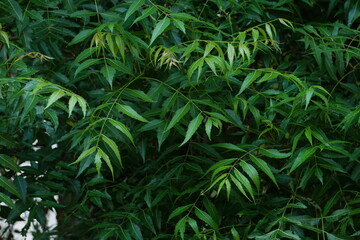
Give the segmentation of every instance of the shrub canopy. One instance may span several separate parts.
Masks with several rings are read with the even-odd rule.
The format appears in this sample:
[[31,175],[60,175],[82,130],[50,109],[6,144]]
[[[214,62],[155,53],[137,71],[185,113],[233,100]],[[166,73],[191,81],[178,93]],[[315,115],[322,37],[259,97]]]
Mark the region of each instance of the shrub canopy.
[[[22,217],[21,213],[29,211],[23,234],[35,225],[34,239],[49,239],[51,235],[61,239],[271,239],[358,239],[360,235],[360,136],[359,27],[360,5],[357,0],[302,0],[268,1],[210,0],[204,1],[176,0],[97,0],[93,1],[77,0],[2,0],[0,4],[0,187],[0,219],[6,220],[9,229]],[[56,209],[58,225],[55,229],[47,227],[46,211]]]

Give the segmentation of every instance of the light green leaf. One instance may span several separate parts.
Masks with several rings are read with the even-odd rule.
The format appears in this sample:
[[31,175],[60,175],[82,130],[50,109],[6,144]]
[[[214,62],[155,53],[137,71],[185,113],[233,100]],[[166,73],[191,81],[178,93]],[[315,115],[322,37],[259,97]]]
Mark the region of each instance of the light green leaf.
[[197,116],[197,117],[190,121],[186,134],[184,141],[179,145],[181,146],[185,144],[185,143],[189,141],[196,131],[200,125],[204,117],[203,117],[201,113],[200,112]]
[[240,90],[237,95],[239,95],[248,88],[251,84],[252,83],[261,75],[261,71],[254,71],[249,74],[248,74],[243,83],[240,89]]
[[211,139],[211,128],[212,130],[213,123],[211,119],[212,118],[208,118],[205,124],[205,131],[209,139],[210,141]]
[[276,149],[260,149],[260,152],[261,154],[270,158],[281,159],[290,157],[292,153],[291,152],[289,153],[283,153]]
[[87,29],[83,30],[76,35],[68,45],[69,46],[70,46],[83,41],[90,36],[94,34],[94,29]]
[[117,121],[113,119],[108,119],[108,120],[113,126],[119,130],[128,137],[130,141],[131,141],[133,145],[135,145],[134,142],[133,138],[130,132],[126,126],[120,122]]
[[79,73],[86,68],[87,68],[99,62],[101,60],[99,59],[89,59],[85,60],[83,63],[82,62],[76,70],[74,74],[74,77],[76,77],[78,73]]
[[70,118],[72,112],[74,107],[77,102],[77,99],[75,95],[72,95],[69,100],[68,106],[69,110],[69,112],[68,117]]
[[233,65],[233,63],[235,55],[236,55],[234,46],[232,44],[228,43],[227,51],[227,55],[229,60],[230,67],[234,66]]
[[108,145],[112,150],[115,154],[117,158],[119,161],[120,165],[122,164],[121,161],[120,153],[118,147],[115,142],[111,139],[104,135],[102,135],[102,139],[104,142],[108,144]]
[[305,135],[308,140],[309,141],[311,145],[313,145],[312,136],[312,131],[310,127],[306,127],[305,130]]
[[55,102],[65,95],[65,92],[61,90],[56,90],[58,91],[53,92],[50,96],[48,100],[47,107],[46,105],[45,109],[49,107]]
[[309,158],[316,152],[317,148],[318,147],[313,147],[311,148],[303,149],[298,155],[295,159],[291,166],[290,173],[294,171],[297,168]]
[[13,194],[17,196],[18,198],[23,200],[22,196],[21,194],[13,183],[8,179],[3,176],[0,176],[0,187],[4,188],[4,189]]
[[196,207],[195,208],[195,215],[201,220],[208,224],[213,230],[217,230],[218,229],[218,225],[216,223],[211,217],[209,214],[203,211]]
[[272,172],[267,163],[263,160],[258,158],[251,154],[250,155],[250,159],[272,180],[278,188],[277,180],[276,182],[276,180]]
[[185,25],[182,21],[175,19],[173,19],[173,24],[174,22],[175,27],[182,31],[185,35],[186,33]]
[[259,35],[259,31],[257,29],[253,28],[252,31],[252,35],[254,43],[255,42],[258,40]]
[[165,131],[167,131],[171,129],[171,128],[175,126],[175,124],[179,122],[189,111],[191,106],[190,107],[190,103],[187,103],[186,105],[178,109],[173,116]]
[[260,192],[260,180],[258,172],[252,165],[247,163],[246,161],[242,160],[239,164],[242,168],[245,173],[249,176],[254,183],[256,187],[258,192]]
[[306,92],[305,98],[306,102],[305,110],[306,110],[310,102],[312,96],[314,92],[314,89],[311,87],[307,89]]
[[[101,154],[100,155],[105,162],[109,168],[111,172],[113,178],[114,180],[114,171],[110,160],[107,154],[105,152],[104,153],[102,149],[98,148],[97,153],[97,154]],[[120,157],[119,161],[121,166],[122,166],[122,162]],[[96,160],[96,157],[95,158]]]
[[249,181],[242,173],[237,170],[237,168],[234,168],[233,173],[234,171],[235,176],[239,181],[246,189],[249,192],[252,199],[255,200],[253,190],[251,185]]
[[148,122],[148,120],[147,120],[139,114],[131,107],[127,105],[119,104],[117,104],[116,107],[118,110],[127,115],[130,117],[143,122]]
[[151,45],[156,39],[159,35],[163,33],[166,28],[170,25],[170,19],[167,17],[166,17],[160,21],[156,24],[155,29],[153,31],[150,43],[149,45]]
[[128,67],[128,66],[121,62],[116,60],[108,59],[108,63],[114,68],[120,72],[125,73],[131,75],[133,75],[132,71],[133,70]]
[[0,154],[0,164],[5,168],[10,169],[16,172],[20,172],[20,168],[19,167],[14,160],[10,157],[4,154]]
[[168,220],[168,221],[174,217],[175,217],[179,215],[187,210],[192,206],[193,206],[193,204],[189,204],[184,206],[178,207],[169,215]]
[[233,240],[240,240],[240,235],[239,234],[233,226],[231,229],[231,233],[233,237]]
[[153,100],[145,93],[143,91],[134,89],[126,88],[123,93],[126,94],[128,94],[135,97],[142,99],[143,101],[150,102],[154,102],[154,100]]
[[143,5],[144,5],[145,1],[146,0],[136,0],[134,1],[133,1],[128,10],[126,13],[124,20],[124,22],[136,11]]
[[91,154],[96,150],[96,149],[95,145],[94,147],[90,147],[92,148],[86,150],[81,153],[79,157],[75,161],[71,163],[71,165],[75,164],[79,162],[83,159],[90,155]]
[[81,108],[83,113],[83,117],[87,116],[86,115],[87,104],[84,98],[80,97],[82,96],[77,95],[76,98]]
[[102,67],[100,71],[108,82],[111,87],[112,87],[112,85],[115,73],[116,73],[116,71],[113,67],[106,65]]
[[196,220],[192,219],[193,218],[188,217],[187,220],[191,228],[192,228],[196,235],[199,235],[200,233],[199,228],[197,224]]
[[186,216],[182,218],[176,223],[175,228],[175,235],[177,235],[180,231],[180,235],[181,239],[184,239],[184,235],[186,226],[186,219],[187,217]]
[[188,56],[190,54],[198,48],[199,44],[199,42],[198,41],[194,41],[194,42],[187,46],[181,58]]
[[94,161],[98,175],[100,176],[101,164],[102,164],[101,160],[101,156],[99,152],[100,151],[98,151],[95,156]]

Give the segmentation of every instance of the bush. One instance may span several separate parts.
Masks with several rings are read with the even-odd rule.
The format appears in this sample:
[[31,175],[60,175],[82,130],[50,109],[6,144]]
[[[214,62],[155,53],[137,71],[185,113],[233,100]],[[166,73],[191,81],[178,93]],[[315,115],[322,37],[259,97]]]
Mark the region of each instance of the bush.
[[[222,0],[192,1],[187,0],[87,1],[75,0],[41,1],[37,0],[25,1],[6,0],[1,2],[0,57],[1,61],[0,96],[0,188],[0,218],[7,221],[9,228],[22,219],[21,213],[29,211],[23,234],[35,225],[34,239],[48,239],[52,236],[61,239],[348,239],[357,239],[360,234],[360,160],[360,147],[359,16],[359,1],[307,1],[226,1]],[[57,228],[47,228],[46,212],[50,209],[57,210]]]

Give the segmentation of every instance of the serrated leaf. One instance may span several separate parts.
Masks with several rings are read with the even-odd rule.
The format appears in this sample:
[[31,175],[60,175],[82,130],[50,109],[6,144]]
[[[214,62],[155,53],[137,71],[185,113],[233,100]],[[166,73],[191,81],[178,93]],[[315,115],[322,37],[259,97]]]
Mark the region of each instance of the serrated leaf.
[[100,151],[98,151],[95,156],[94,161],[95,165],[98,175],[99,177],[100,175],[102,161],[101,160],[101,156],[99,152]]
[[0,176],[0,187],[4,188],[4,189],[18,197],[18,198],[23,200],[22,196],[21,194],[13,183],[8,179],[3,176]]
[[95,31],[92,29],[86,29],[84,30],[83,30],[76,35],[68,45],[69,46],[70,46],[83,41],[90,36],[94,34]]
[[11,8],[11,12],[14,17],[18,19],[16,20],[23,21],[23,15],[22,10],[18,2],[13,0],[6,0],[6,2]]
[[108,63],[114,68],[120,72],[125,73],[131,75],[133,75],[132,71],[133,70],[128,67],[128,66],[121,62],[116,60],[108,59]]
[[113,126],[119,130],[125,135],[127,136],[132,143],[134,145],[135,145],[134,142],[133,138],[130,132],[126,126],[120,122],[117,121],[112,119],[108,119],[108,120]]
[[261,154],[270,158],[281,159],[290,157],[292,153],[291,152],[289,153],[283,153],[276,149],[260,149],[260,152]]
[[127,105],[119,104],[117,104],[116,107],[118,110],[132,118],[133,118],[142,122],[148,122],[148,120],[147,120],[139,114],[131,107]]
[[156,102],[150,98],[147,94],[140,90],[132,89],[128,88],[124,90],[124,93],[126,93],[132,96],[142,99],[143,101],[150,102]]
[[239,234],[233,226],[231,229],[231,233],[233,237],[233,240],[240,240],[240,235]]
[[116,71],[113,67],[106,65],[102,67],[100,71],[108,82],[111,87],[112,87],[113,81]]
[[48,100],[47,107],[46,105],[45,109],[49,107],[55,102],[65,95],[65,92],[62,90],[58,90],[54,92],[50,95],[50,96]]
[[140,16],[134,20],[132,24],[133,24],[151,15],[156,12],[157,9],[156,6],[151,6],[151,7],[143,11],[141,16]]
[[175,124],[179,122],[190,110],[190,103],[187,103],[186,105],[178,109],[173,116],[165,131],[167,131],[171,129],[171,128],[175,126]]
[[145,1],[146,0],[135,0],[137,1],[133,1],[130,6],[127,12],[126,13],[124,20],[124,22],[136,11],[143,5],[144,5]]
[[267,163],[263,160],[259,158],[258,158],[251,154],[250,157],[251,160],[274,182],[277,187],[279,187],[275,178],[272,172]]
[[77,101],[77,99],[75,95],[72,95],[69,100],[68,106],[69,112],[68,117],[70,118],[72,112],[75,105],[76,105]]
[[258,172],[252,165],[242,160],[239,164],[241,166],[243,170],[250,178],[254,183],[256,187],[258,192],[260,191],[260,180]]
[[82,152],[78,158],[73,162],[72,161],[71,165],[75,164],[79,162],[83,159],[90,155],[91,154],[96,150],[96,149],[95,145],[94,147],[92,147]]
[[231,68],[233,65],[233,63],[235,55],[236,55],[234,46],[232,44],[228,43],[227,50],[227,54],[230,66]]
[[306,127],[305,130],[305,135],[308,140],[309,141],[311,145],[313,145],[312,136],[312,131],[310,127]]
[[150,45],[156,40],[158,36],[164,32],[166,28],[170,25],[170,19],[167,17],[165,17],[165,18],[158,22],[155,27],[152,34],[151,40],[149,45]]
[[174,22],[175,27],[182,31],[185,35],[186,33],[185,25],[182,21],[175,19],[173,19],[173,24]]
[[211,139],[211,128],[212,130],[213,123],[211,119],[212,118],[208,118],[205,124],[205,131],[209,139],[210,141]]
[[192,228],[196,235],[199,235],[200,233],[199,228],[197,224],[196,220],[193,219],[189,217],[188,216],[187,221],[189,224],[191,228]]
[[233,173],[234,171],[235,176],[240,183],[244,186],[247,191],[248,192],[249,192],[252,199],[255,200],[253,190],[249,181],[246,177],[235,168],[234,167]]
[[81,108],[83,113],[83,117],[85,118],[86,114],[87,104],[85,100],[85,99],[80,96],[77,95],[76,97],[79,104]]
[[76,77],[78,73],[79,73],[86,68],[87,68],[99,62],[101,60],[99,59],[89,59],[85,60],[83,63],[82,62],[76,70],[74,74],[74,77]]
[[314,92],[314,89],[312,88],[308,88],[306,91],[305,95],[305,99],[306,103],[305,110],[306,110],[310,102],[312,96]]
[[175,228],[175,235],[177,235],[180,231],[180,235],[181,239],[184,239],[184,235],[186,226],[186,219],[187,217],[186,216],[182,218],[176,223]]
[[240,90],[237,95],[239,95],[248,88],[251,84],[252,83],[261,75],[261,71],[254,71],[247,75],[247,76],[242,84],[241,88],[240,89]]
[[194,42],[187,46],[181,58],[182,58],[189,55],[190,54],[198,48],[199,44],[199,42],[198,41],[194,41]]
[[[110,160],[109,157],[102,149],[98,148],[97,153],[98,154],[100,155],[105,162],[109,168],[111,172],[113,178],[114,180],[114,171]],[[120,166],[122,166],[122,164],[121,157],[120,159],[119,157]],[[120,153],[119,156],[120,157]],[[95,158],[96,160],[96,157]]]
[[202,121],[204,118],[200,112],[197,116],[197,117],[190,121],[185,137],[184,141],[179,145],[181,146],[185,144],[185,143],[189,141],[196,131],[202,122]]
[[195,208],[195,215],[201,220],[208,224],[213,230],[217,230],[218,229],[218,225],[216,223],[211,217],[209,214],[203,211],[196,207]]
[[178,207],[169,215],[168,220],[168,221],[174,217],[178,216],[179,215],[189,209],[193,204],[189,204],[184,206]]
[[20,168],[19,167],[14,160],[10,157],[4,154],[0,154],[0,164],[5,168],[10,169],[16,172],[20,172]]
[[104,135],[102,135],[102,139],[105,143],[109,144],[108,145],[112,150],[115,154],[120,164],[121,165],[122,165],[121,160],[120,153],[118,147],[115,142],[111,139]]
[[298,155],[295,159],[291,166],[290,173],[294,171],[297,168],[309,158],[316,152],[317,148],[318,147],[313,147],[311,148],[303,149]]

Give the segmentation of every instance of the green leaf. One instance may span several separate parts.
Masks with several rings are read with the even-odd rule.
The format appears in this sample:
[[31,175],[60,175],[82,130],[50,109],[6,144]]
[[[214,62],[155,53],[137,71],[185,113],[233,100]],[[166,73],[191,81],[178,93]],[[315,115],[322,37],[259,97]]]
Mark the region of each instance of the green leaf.
[[193,206],[193,204],[189,204],[184,206],[178,207],[169,215],[168,220],[168,221],[173,218],[179,215],[189,209],[189,208]]
[[173,18],[173,22],[175,26],[175,27],[182,31],[185,35],[186,33],[185,24],[180,20],[174,19]]
[[115,142],[111,139],[104,135],[102,135],[102,139],[105,143],[109,144],[108,145],[112,150],[115,154],[121,166],[122,164],[120,154],[118,147]]
[[132,89],[128,88],[126,89],[125,89],[123,93],[126,94],[128,94],[134,97],[140,98],[142,100],[146,102],[156,102],[150,98],[147,94],[140,90]]
[[251,84],[252,83],[260,76],[262,72],[260,71],[255,71],[248,74],[243,83],[240,89],[240,90],[237,95],[239,95],[248,88]]
[[23,198],[21,194],[13,183],[8,179],[3,176],[0,176],[0,187],[3,187],[4,189],[18,197],[18,198],[23,200]]
[[171,128],[175,126],[175,124],[179,122],[190,110],[190,103],[187,103],[186,105],[178,109],[173,116],[165,131],[167,131],[171,129]]
[[125,135],[127,136],[133,145],[135,145],[134,142],[133,138],[130,132],[126,126],[120,122],[117,121],[112,119],[108,119],[108,120],[113,126],[119,130]]
[[317,148],[318,147],[313,147],[311,148],[303,149],[298,155],[293,162],[291,166],[290,173],[294,171],[297,168],[309,158],[316,152]]
[[305,110],[306,110],[310,102],[312,96],[314,92],[314,89],[311,87],[307,89],[306,92],[305,98],[306,102]]
[[12,15],[16,18],[17,18],[18,21],[23,21],[23,15],[22,10],[18,2],[14,0],[5,0],[7,4],[8,4],[10,5],[7,5],[11,7],[11,11],[10,11]]
[[252,165],[247,163],[246,161],[242,160],[239,164],[242,168],[245,173],[249,176],[254,183],[256,187],[258,192],[260,192],[260,180],[259,175],[257,171]]
[[86,115],[87,104],[85,100],[85,99],[80,96],[77,95],[76,98],[81,108],[83,113],[83,117],[87,116]]
[[72,112],[75,105],[76,105],[77,101],[77,97],[75,95],[71,95],[71,97],[70,97],[68,105],[69,111],[68,117],[70,118]]
[[313,145],[312,138],[312,131],[310,127],[306,127],[308,128],[305,128],[305,135],[308,140],[309,141],[311,145]]
[[[102,149],[98,148],[97,151],[97,155],[99,154],[105,162],[109,168],[111,172],[113,178],[114,180],[114,171],[110,160],[108,156]],[[120,165],[121,166],[122,166],[122,162],[120,157],[120,153],[118,158]],[[97,159],[96,157],[95,155],[95,159]]]
[[239,182],[243,185],[250,194],[251,198],[254,200],[255,200],[253,190],[251,185],[248,179],[241,173],[240,173],[235,167],[233,171],[235,175],[235,176]]
[[204,118],[200,112],[197,116],[197,117],[190,121],[185,137],[184,141],[179,145],[181,146],[185,144],[185,143],[189,141],[196,131],[200,125],[202,121]]
[[146,0],[135,0],[137,1],[133,1],[128,10],[126,13],[124,20],[124,22],[136,11],[143,5],[144,5],[145,1]]
[[16,206],[13,202],[9,197],[10,196],[5,195],[4,193],[0,192],[0,202],[5,203],[5,204],[13,209],[16,209],[14,210],[18,211]]
[[166,28],[170,25],[170,19],[167,17],[166,17],[160,21],[156,24],[155,29],[153,31],[151,38],[150,45],[155,41],[158,36],[164,32]]
[[86,150],[81,153],[79,157],[75,161],[71,163],[71,165],[75,164],[79,162],[83,159],[90,155],[91,154],[96,150],[96,147],[91,147],[91,148]]
[[108,63],[114,68],[120,72],[131,75],[133,75],[132,71],[133,70],[128,67],[128,66],[121,62],[116,60],[108,59]]
[[211,139],[211,128],[212,130],[213,123],[211,119],[212,118],[208,118],[205,124],[205,131],[209,139],[210,141]]
[[278,188],[279,188],[276,180],[271,170],[266,162],[261,159],[258,158],[251,154],[250,157],[251,160],[266,174],[275,184]]
[[195,214],[199,219],[203,221],[210,226],[213,230],[217,230],[218,229],[218,225],[216,223],[211,217],[209,214],[203,211],[196,207],[195,208]]
[[131,107],[127,105],[120,104],[116,104],[116,108],[123,113],[127,115],[132,118],[133,118],[142,122],[148,122],[148,120],[147,120],[139,114]]
[[14,179],[14,183],[17,188],[19,191],[22,197],[22,199],[26,199],[28,185],[26,179],[20,176],[16,176]]
[[87,29],[83,30],[76,35],[68,45],[69,46],[70,46],[83,41],[90,36],[94,34],[94,29]]
[[185,57],[192,53],[194,51],[199,47],[199,43],[198,41],[194,41],[194,42],[187,46],[181,58]]
[[20,168],[19,167],[14,160],[14,159],[4,154],[0,154],[0,164],[5,168],[10,169],[16,172],[20,172]]
[[113,67],[106,65],[102,67],[100,71],[108,82],[111,87],[112,87],[113,81],[116,71]]
[[85,60],[83,63],[82,62],[76,70],[74,74],[74,77],[76,77],[78,73],[79,73],[86,68],[87,68],[93,65],[98,63],[101,60],[99,59],[89,59]]
[[176,223],[175,228],[175,235],[177,235],[180,231],[180,235],[181,239],[184,239],[184,235],[186,226],[186,219],[187,217],[186,216],[182,218]]
[[231,233],[233,237],[233,240],[240,240],[240,235],[239,234],[233,226],[231,229]]
[[48,100],[47,107],[46,105],[45,109],[49,107],[55,102],[65,95],[65,92],[62,90],[58,90],[54,92],[50,95],[50,96]]
[[196,220],[193,219],[189,217],[188,216],[187,221],[189,224],[191,228],[192,228],[196,235],[199,235],[200,233],[199,228],[197,224]]
[[227,50],[227,54],[229,61],[230,67],[234,66],[233,65],[233,63],[235,55],[236,55],[234,46],[232,44],[228,43]]
[[281,159],[290,157],[292,153],[291,152],[289,153],[283,153],[276,149],[260,149],[260,152],[261,154],[270,158]]
[[143,11],[141,16],[140,16],[134,20],[132,24],[133,24],[151,15],[156,12],[157,9],[156,6],[151,6],[151,7]]

